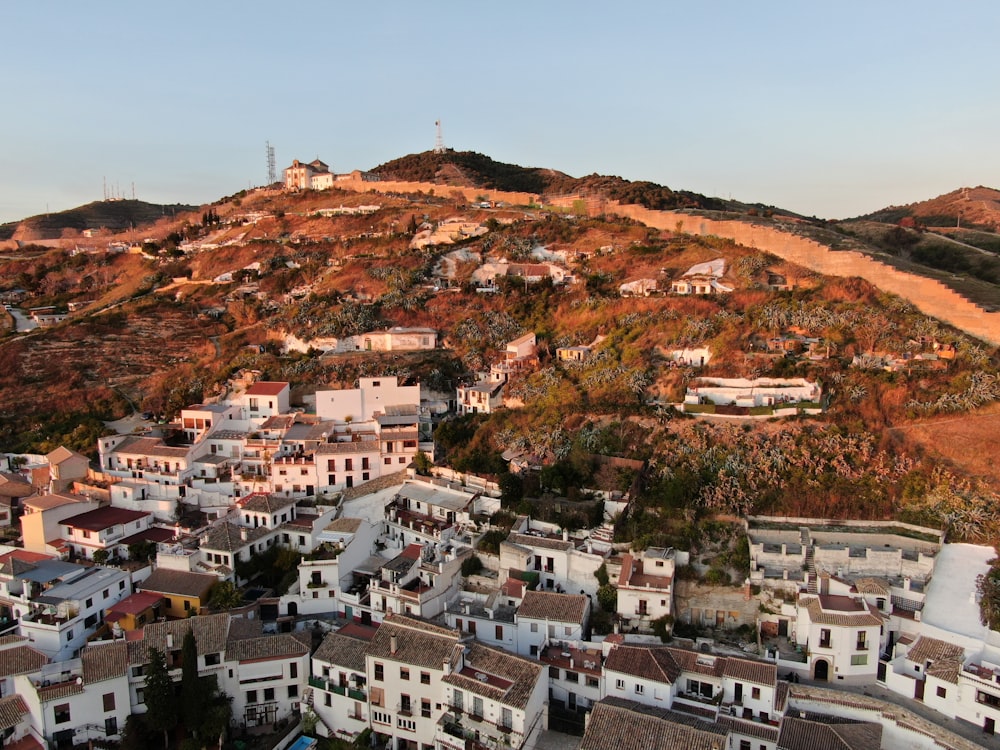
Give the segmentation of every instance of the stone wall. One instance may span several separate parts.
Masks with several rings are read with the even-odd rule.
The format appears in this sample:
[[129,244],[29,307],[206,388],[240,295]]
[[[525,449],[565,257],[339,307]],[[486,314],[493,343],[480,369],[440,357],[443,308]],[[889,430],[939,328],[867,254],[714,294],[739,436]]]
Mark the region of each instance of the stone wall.
[[674,612],[677,620],[694,624],[732,629],[742,625],[756,625],[759,603],[756,597],[749,596],[746,587],[714,586],[686,580],[676,580],[674,595]]
[[[896,294],[908,300],[923,313],[946,322],[973,336],[995,345],[1000,344],[1000,313],[986,311],[938,281],[898,270],[857,251],[834,250],[816,241],[790,233],[779,228],[740,220],[719,220],[670,211],[655,211],[636,205],[623,205],[617,202],[573,195],[546,199],[548,204],[574,210],[584,204],[590,215],[611,214],[632,219],[654,228],[698,235],[712,235],[728,239],[750,248],[756,248],[825,275],[863,278],[882,290]],[[439,196],[461,196],[470,203],[483,194],[491,200],[523,206],[538,202],[540,197],[529,193],[518,193],[417,182],[367,182],[359,179],[337,180],[336,187],[359,192],[400,193],[431,192]]]

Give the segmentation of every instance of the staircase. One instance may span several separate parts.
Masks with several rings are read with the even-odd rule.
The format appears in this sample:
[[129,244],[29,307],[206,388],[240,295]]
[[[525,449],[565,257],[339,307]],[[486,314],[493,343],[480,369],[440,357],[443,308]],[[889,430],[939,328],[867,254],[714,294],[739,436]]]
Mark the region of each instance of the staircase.
[[301,703],[307,706],[313,706],[314,694],[314,689],[311,687],[305,687],[302,694],[302,698]]
[[805,561],[806,573],[808,577],[807,589],[810,594],[818,594],[818,579],[816,573],[814,558],[814,550],[810,534],[810,530],[806,527],[800,527],[800,541],[805,551]]

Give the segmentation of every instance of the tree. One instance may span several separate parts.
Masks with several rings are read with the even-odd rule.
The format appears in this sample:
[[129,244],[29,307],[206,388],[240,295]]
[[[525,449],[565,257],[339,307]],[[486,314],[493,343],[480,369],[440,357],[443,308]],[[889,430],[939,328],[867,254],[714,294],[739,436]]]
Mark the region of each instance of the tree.
[[499,476],[498,483],[501,494],[501,506],[507,508],[516,506],[524,497],[524,488],[522,479],[517,475],[510,472],[505,472]]
[[109,557],[109,553],[103,549],[98,549],[93,554],[93,559],[94,563],[98,565],[102,565],[106,563]]
[[241,605],[243,601],[243,597],[241,593],[231,581],[221,581],[213,587],[209,605],[214,609],[226,610],[235,608]]
[[198,658],[196,638],[192,628],[185,634],[182,646],[182,657],[181,700],[180,711],[182,724],[190,733],[197,735],[203,720],[205,711],[205,687],[198,674]]
[[615,612],[617,607],[617,590],[614,586],[607,584],[599,587],[597,593],[598,603],[604,611],[611,613]]
[[163,731],[164,747],[169,748],[169,731],[177,725],[177,717],[173,685],[169,675],[164,654],[156,648],[150,648],[149,653],[150,662],[147,666],[144,695],[147,708],[146,721],[152,731]]
[[421,450],[416,453],[414,457],[414,463],[417,473],[425,476],[430,474],[433,463],[425,452]]

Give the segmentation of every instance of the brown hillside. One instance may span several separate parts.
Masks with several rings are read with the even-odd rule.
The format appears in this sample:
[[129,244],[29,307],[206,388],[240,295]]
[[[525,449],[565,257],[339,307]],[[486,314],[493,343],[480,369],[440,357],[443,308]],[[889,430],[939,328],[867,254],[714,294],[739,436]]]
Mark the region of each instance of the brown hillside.
[[981,186],[971,188],[962,188],[931,199],[903,206],[892,206],[863,217],[877,221],[895,223],[905,217],[911,217],[928,226],[953,226],[959,223],[966,225],[973,225],[995,229],[1000,227],[1000,190]]

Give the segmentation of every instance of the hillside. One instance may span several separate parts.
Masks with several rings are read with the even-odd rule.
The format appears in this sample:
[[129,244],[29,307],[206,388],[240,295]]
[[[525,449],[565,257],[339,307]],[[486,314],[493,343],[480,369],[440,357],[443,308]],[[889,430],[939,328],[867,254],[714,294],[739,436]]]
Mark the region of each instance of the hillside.
[[902,206],[891,206],[856,219],[892,224],[896,224],[905,219],[911,219],[920,224],[930,227],[953,227],[959,224],[970,227],[976,227],[994,230],[1000,227],[1000,190],[981,186],[971,188],[961,188],[934,198]]
[[90,229],[113,233],[152,224],[158,220],[197,210],[195,206],[177,204],[173,205],[154,204],[136,200],[116,200],[112,201],[97,201],[65,211],[33,216],[20,221],[0,225],[0,240],[15,240],[26,241],[58,239],[64,237],[78,237],[80,232]]
[[475,152],[458,152],[449,150],[442,153],[428,152],[406,156],[380,165],[371,170],[383,179],[481,187],[505,191],[533,193],[540,195],[565,195],[569,194],[598,195],[625,203],[634,203],[653,209],[696,208],[710,210],[723,210],[732,207],[728,202],[687,191],[675,191],[652,182],[630,182],[619,177],[592,175],[578,179],[551,169],[529,168],[495,161],[489,157]]
[[[1000,533],[1000,512],[986,501],[1000,486],[981,466],[1000,463],[989,440],[968,461],[961,452],[931,450],[934,420],[947,419],[949,439],[960,446],[965,422],[954,419],[1000,400],[998,353],[859,278],[828,277],[706,231],[684,234],[675,218],[710,224],[705,212],[586,216],[564,205],[485,208],[459,195],[336,189],[320,192],[261,189],[219,200],[205,213],[195,212],[93,241],[93,250],[72,256],[58,249],[0,254],[0,290],[24,289],[20,307],[73,307],[66,323],[0,339],[0,443],[12,450],[46,451],[61,443],[90,454],[104,420],[142,409],[170,418],[184,405],[213,397],[237,371],[252,368],[268,379],[291,381],[297,404],[318,387],[351,387],[360,375],[385,375],[417,380],[444,400],[500,358],[508,341],[531,330],[538,337],[538,367],[517,374],[508,385],[509,409],[444,421],[436,434],[440,460],[462,471],[503,474],[505,451],[535,456],[543,463],[542,485],[555,494],[576,497],[584,486],[616,487],[630,478],[602,468],[596,455],[651,460],[636,507],[619,534],[657,544],[682,544],[693,519],[719,513],[761,512],[960,523],[965,539]],[[707,423],[678,415],[669,405],[682,401],[692,378],[699,377],[803,377],[822,385],[826,410],[820,417],[755,424]],[[445,345],[429,352],[335,352],[338,340],[394,326],[434,328]],[[719,258],[726,263],[721,281],[733,291],[704,298],[664,293],[687,268]],[[560,282],[500,277],[485,288],[478,286],[506,262],[558,266]],[[560,361],[556,349],[594,341],[604,336],[592,359],[576,365]],[[676,365],[674,350],[701,347],[712,354],[703,370]],[[470,180],[466,166],[430,161],[437,179]],[[646,279],[659,288],[651,297],[622,297],[620,284]],[[106,245],[136,235],[153,241],[131,253],[108,254]],[[813,343],[786,354],[772,343],[787,335]],[[416,242],[448,225],[440,245]],[[791,291],[774,290],[771,278],[790,280]],[[532,177],[558,185],[569,178],[553,174]],[[946,360],[933,356],[940,345],[956,355]],[[906,432],[916,420],[931,427]]]

